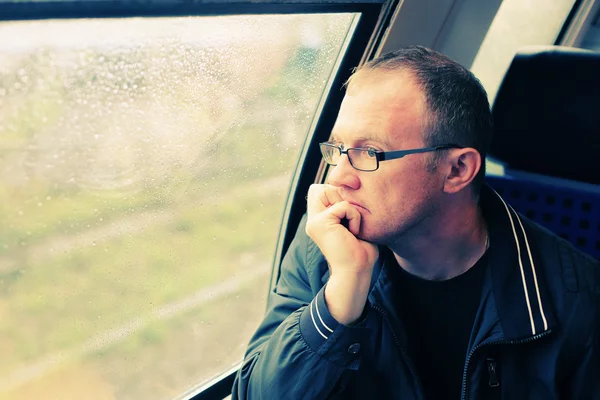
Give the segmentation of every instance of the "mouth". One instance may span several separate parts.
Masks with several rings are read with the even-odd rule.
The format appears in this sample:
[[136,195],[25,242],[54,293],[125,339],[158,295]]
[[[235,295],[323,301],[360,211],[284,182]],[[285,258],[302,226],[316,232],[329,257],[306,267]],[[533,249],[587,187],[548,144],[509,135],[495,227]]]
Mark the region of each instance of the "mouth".
[[370,210],[364,206],[353,200],[353,193],[344,190],[344,186],[339,188],[339,193],[343,200],[347,201],[347,202],[355,207],[361,214],[367,212],[365,213],[370,213]]
[[361,205],[357,203],[350,201],[348,202],[355,207],[360,211],[361,210],[363,210],[370,213],[370,211],[368,209]]

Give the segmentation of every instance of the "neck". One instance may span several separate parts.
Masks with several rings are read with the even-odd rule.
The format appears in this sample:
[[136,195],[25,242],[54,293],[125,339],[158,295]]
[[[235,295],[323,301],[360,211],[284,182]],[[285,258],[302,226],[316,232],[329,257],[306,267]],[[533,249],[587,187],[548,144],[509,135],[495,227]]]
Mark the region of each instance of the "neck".
[[470,208],[463,205],[445,207],[444,214],[435,216],[418,228],[420,232],[411,232],[409,237],[399,238],[388,246],[394,253],[396,259],[401,267],[411,274],[427,280],[447,280],[464,273],[473,266],[486,251],[488,244],[488,238],[487,227],[480,208],[474,203]]

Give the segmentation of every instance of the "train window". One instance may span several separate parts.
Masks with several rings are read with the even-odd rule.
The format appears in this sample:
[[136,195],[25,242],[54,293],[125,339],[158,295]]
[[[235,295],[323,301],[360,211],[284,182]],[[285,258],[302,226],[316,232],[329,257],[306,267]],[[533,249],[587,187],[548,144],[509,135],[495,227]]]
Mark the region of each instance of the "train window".
[[600,51],[600,11],[598,11],[591,24],[583,39],[580,47],[591,50]]
[[171,399],[240,362],[250,337],[263,315],[273,257],[291,179],[321,100],[359,19],[355,13],[49,20],[1,22],[0,27],[0,203],[0,398]]
[[500,84],[518,48],[529,45],[549,45],[554,44],[576,0],[557,0],[553,1],[541,0],[503,0],[478,52],[471,68],[473,72],[482,82],[492,103]]

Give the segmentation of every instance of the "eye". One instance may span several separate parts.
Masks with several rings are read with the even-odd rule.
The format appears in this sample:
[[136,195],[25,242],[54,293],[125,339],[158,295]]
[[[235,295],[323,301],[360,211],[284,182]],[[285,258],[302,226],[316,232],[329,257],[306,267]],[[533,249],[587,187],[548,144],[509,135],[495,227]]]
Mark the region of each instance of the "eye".
[[377,150],[373,148],[367,148],[366,151],[367,149],[366,153],[367,153],[369,157],[376,157]]

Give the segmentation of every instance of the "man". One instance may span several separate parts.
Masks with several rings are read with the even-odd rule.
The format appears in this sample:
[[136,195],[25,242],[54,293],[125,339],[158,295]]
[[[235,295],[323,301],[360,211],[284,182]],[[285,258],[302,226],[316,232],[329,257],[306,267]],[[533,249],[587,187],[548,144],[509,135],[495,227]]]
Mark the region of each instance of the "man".
[[484,162],[491,135],[491,118],[486,93],[472,73],[439,53],[415,45],[383,56],[361,67],[351,79],[329,142],[320,145],[325,161],[334,166],[325,185],[312,185],[308,193],[307,214],[282,264],[280,279],[270,299],[268,314],[251,341],[233,389],[233,399],[373,399],[515,399],[600,398],[600,268],[598,262],[574,249],[571,245],[515,213],[493,190],[483,184]]

